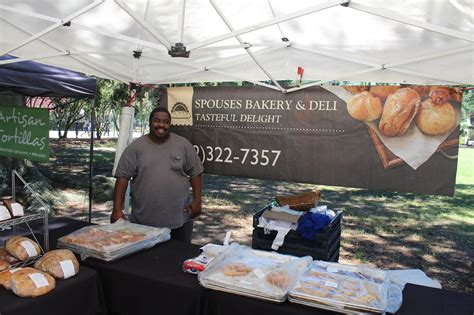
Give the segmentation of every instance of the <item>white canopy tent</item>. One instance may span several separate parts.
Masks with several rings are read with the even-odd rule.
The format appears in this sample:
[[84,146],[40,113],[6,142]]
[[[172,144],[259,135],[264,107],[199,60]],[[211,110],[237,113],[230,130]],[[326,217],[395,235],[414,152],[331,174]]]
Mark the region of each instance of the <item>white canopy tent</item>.
[[[2,0],[0,6],[0,55],[11,54],[20,57],[16,60],[3,60],[0,64],[24,60],[34,60],[105,78],[141,84],[216,81],[248,81],[284,92],[321,84],[331,80],[340,80],[424,84],[474,84],[474,0],[418,0],[412,1],[388,0],[384,1],[368,0],[293,0],[86,0],[63,1],[51,0]],[[303,80],[313,82],[294,88],[287,89],[279,85],[277,80],[296,80],[298,67],[304,68]]]
[[[144,84],[204,82],[246,81],[286,93],[335,80],[433,85],[474,85],[474,0],[415,0],[411,1],[389,0],[292,0],[92,0],[59,1],[55,0],[1,0],[0,5],[0,55],[10,54],[20,58],[0,61],[0,65],[25,60],[34,60],[104,78]],[[117,162],[130,136],[130,132],[120,133],[116,156]],[[306,84],[290,88],[281,86],[277,81],[303,79]],[[134,109],[123,110],[121,121],[124,126],[130,125]],[[304,69],[303,78],[296,77],[299,66]]]

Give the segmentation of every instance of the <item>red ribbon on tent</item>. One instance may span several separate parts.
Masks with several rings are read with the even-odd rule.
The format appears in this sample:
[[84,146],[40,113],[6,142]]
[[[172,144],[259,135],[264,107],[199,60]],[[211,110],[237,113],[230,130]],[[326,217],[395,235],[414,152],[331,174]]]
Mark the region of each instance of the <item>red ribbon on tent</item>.
[[298,67],[297,70],[297,74],[298,76],[296,82],[297,80],[297,85],[299,86],[301,82],[304,71],[304,68],[302,67]]

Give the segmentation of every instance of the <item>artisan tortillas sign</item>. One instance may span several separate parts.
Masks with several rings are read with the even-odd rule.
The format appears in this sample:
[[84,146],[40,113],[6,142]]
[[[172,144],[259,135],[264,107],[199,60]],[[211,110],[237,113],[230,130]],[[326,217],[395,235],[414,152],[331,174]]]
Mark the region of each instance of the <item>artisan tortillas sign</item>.
[[4,107],[0,106],[0,155],[11,157],[38,161],[43,162],[47,162],[49,158],[49,114],[47,109],[11,107]]

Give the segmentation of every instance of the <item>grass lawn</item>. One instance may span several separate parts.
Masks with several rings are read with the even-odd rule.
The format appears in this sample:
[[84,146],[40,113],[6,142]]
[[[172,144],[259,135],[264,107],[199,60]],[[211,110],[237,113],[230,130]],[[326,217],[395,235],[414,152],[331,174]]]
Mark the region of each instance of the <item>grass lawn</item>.
[[[463,147],[459,149],[459,153],[458,160],[459,158],[457,173],[456,181],[456,185],[474,185],[474,148],[470,147]],[[471,192],[474,194],[474,192],[472,190]]]

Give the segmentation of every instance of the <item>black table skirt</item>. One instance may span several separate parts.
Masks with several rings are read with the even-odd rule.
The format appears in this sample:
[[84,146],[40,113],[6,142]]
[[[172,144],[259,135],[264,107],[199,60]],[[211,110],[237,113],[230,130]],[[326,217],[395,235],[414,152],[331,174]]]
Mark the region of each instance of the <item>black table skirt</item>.
[[205,290],[204,294],[202,310],[202,314],[213,315],[225,315],[256,314],[261,315],[265,314],[278,315],[302,315],[306,314],[311,315],[318,315],[341,314],[325,310],[297,304],[294,304],[287,301],[283,303],[278,303],[266,301],[219,291],[209,290]]
[[97,270],[101,278],[106,298],[107,308],[110,314],[150,314],[153,310],[161,314],[186,314],[190,315],[200,314],[202,291],[196,276],[182,271],[182,264],[184,260],[199,255],[199,246],[176,241],[170,241],[158,245],[151,249],[121,259],[115,262],[104,262],[89,258],[82,263]]
[[104,301],[100,280],[96,271],[92,269],[82,266],[78,275],[66,280],[56,280],[56,289],[45,295],[33,298],[27,298],[17,297],[14,293],[3,288],[0,291],[0,314],[5,315],[55,315],[66,314],[70,315],[105,314]]
[[[287,302],[280,304],[202,288],[199,284],[196,276],[182,272],[182,262],[199,254],[199,246],[176,241],[170,241],[158,245],[148,250],[137,253],[114,262],[105,262],[89,258],[80,263],[94,269],[98,272],[102,285],[108,314],[156,314],[229,315],[254,314],[291,315],[338,314],[333,312]],[[472,295],[407,284],[403,292],[403,305],[397,314],[403,315],[414,314],[447,315],[474,315],[474,299]],[[50,236],[52,249],[56,245],[55,239],[89,224],[85,222],[69,219],[56,219],[51,222]]]
[[396,314],[403,315],[415,314],[424,315],[474,315],[474,296],[448,290],[443,290],[415,285],[407,284],[403,291],[403,304]]
[[[198,256],[200,246],[171,240],[147,250],[136,253],[113,262],[106,262],[91,258],[81,261],[81,265],[95,269],[99,274],[102,284],[108,314],[153,314],[154,312],[162,314],[187,314],[191,315],[201,314],[201,301],[203,288],[199,285],[196,275],[189,274],[182,271],[182,264],[186,259]],[[50,232],[50,247],[55,248],[57,239],[82,227],[89,225],[89,223],[65,218],[52,220]]]
[[[229,315],[252,314],[293,315],[315,315],[338,314],[334,312],[291,303],[287,301],[280,304],[249,298],[228,293],[210,290],[204,290],[203,304],[201,308],[202,314],[211,315]],[[403,296],[403,305],[396,314],[399,315],[474,315],[474,296],[446,290],[442,290],[409,284],[404,287]]]

